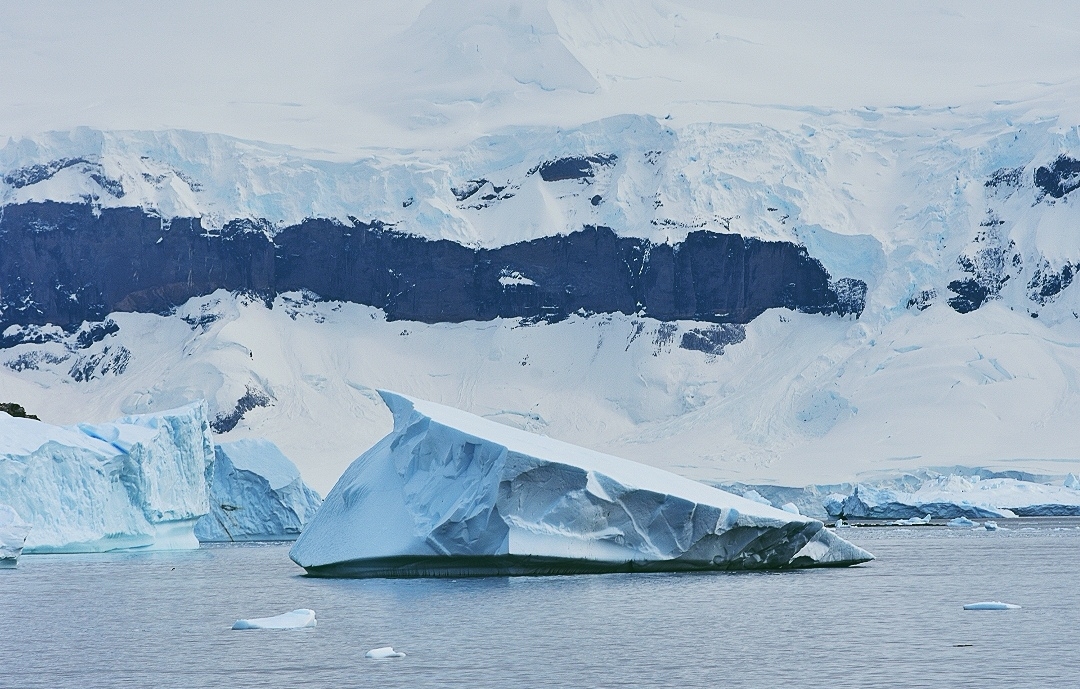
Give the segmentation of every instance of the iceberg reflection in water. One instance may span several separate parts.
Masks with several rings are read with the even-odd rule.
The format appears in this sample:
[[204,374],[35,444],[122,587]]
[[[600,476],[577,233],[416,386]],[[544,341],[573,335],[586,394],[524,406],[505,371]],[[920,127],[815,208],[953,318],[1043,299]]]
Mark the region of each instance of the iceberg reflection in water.
[[452,408],[387,392],[380,393],[394,415],[394,430],[353,463],[338,482],[289,555],[312,576],[347,577],[385,577],[525,575],[647,571],[750,570],[852,565],[874,559],[870,553],[834,535],[819,521],[748,500],[665,471],[515,429]]

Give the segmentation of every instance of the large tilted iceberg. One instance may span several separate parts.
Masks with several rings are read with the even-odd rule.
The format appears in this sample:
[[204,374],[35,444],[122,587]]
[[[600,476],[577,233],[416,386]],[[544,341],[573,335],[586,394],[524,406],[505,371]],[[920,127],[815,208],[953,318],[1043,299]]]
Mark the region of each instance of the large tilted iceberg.
[[348,467],[290,552],[292,559],[315,576],[461,576],[676,570],[728,570],[850,565],[870,560],[874,556],[827,531],[820,521],[781,511],[657,469],[505,426],[458,410],[388,392],[379,392],[394,415],[394,430]]
[[0,503],[9,505],[32,526],[26,541],[25,552],[93,552],[136,547],[193,548],[199,546],[193,532],[196,520],[208,512],[208,484],[214,456],[206,405],[200,402],[174,410],[128,417],[109,423],[59,427],[37,421],[0,414]]
[[263,439],[246,439],[217,445],[209,512],[196,523],[195,534],[201,542],[275,540],[295,539],[317,511],[321,502],[320,496],[303,482],[298,469],[271,441]]

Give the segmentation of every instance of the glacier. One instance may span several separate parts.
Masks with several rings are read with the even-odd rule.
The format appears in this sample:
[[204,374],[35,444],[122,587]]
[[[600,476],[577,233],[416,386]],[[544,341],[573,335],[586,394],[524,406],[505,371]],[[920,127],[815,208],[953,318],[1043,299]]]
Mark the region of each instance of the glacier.
[[326,497],[325,503],[291,549],[290,557],[312,576],[375,577],[526,575],[633,571],[773,569],[852,565],[870,560],[874,556],[836,536],[819,521],[775,509],[660,470],[499,424],[456,409],[386,391],[378,393],[394,415],[394,430],[354,462]]
[[16,511],[8,505],[0,504],[0,568],[14,568],[24,547],[25,541],[30,530],[31,525],[22,520]]
[[263,439],[244,439],[216,445],[209,513],[199,519],[194,532],[200,542],[275,540],[294,540],[317,511],[322,501],[320,496],[305,484],[297,468],[271,441]]
[[175,409],[152,414],[126,416],[114,422],[60,427],[33,420],[0,414],[0,503],[9,505],[32,525],[24,546],[27,553],[96,552],[130,548],[183,549],[199,547],[193,531],[197,519],[208,512],[208,488],[214,457],[206,404],[200,401]]

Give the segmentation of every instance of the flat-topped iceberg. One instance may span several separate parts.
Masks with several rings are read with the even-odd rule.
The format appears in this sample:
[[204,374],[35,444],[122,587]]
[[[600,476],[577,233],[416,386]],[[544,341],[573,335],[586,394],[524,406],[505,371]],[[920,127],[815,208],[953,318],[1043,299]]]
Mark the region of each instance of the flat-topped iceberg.
[[16,566],[18,558],[23,550],[26,538],[32,526],[20,518],[17,512],[8,505],[0,504],[0,568],[12,568]]
[[261,618],[241,619],[237,620],[231,628],[235,630],[250,630],[267,629],[272,630],[314,628],[318,625],[315,612],[310,609],[297,609],[290,612],[270,617]]
[[985,478],[970,476],[949,475],[928,478],[911,490],[858,484],[851,495],[845,498],[838,496],[826,500],[824,506],[831,516],[879,519],[911,518],[929,514],[937,518],[949,519],[963,517],[971,519],[1022,516],[1080,516],[1080,490],[1066,486],[1056,486],[1003,477]]
[[110,423],[60,427],[29,419],[0,415],[0,503],[9,505],[32,526],[24,546],[27,553],[96,552],[135,547],[170,549],[198,547],[193,531],[196,520],[208,511],[208,482],[214,456],[206,405],[200,401],[171,411],[127,417]]
[[298,469],[271,441],[263,439],[244,439],[215,446],[215,461],[209,512],[196,523],[195,534],[201,542],[227,541],[286,540],[295,539],[317,511],[321,502],[320,496],[303,482]]
[[870,560],[874,556],[834,535],[820,521],[785,512],[658,469],[502,425],[459,410],[389,392],[379,392],[394,415],[394,430],[360,457],[344,473],[290,552],[292,559],[314,576],[462,576],[550,574],[629,571],[771,569],[850,565]]

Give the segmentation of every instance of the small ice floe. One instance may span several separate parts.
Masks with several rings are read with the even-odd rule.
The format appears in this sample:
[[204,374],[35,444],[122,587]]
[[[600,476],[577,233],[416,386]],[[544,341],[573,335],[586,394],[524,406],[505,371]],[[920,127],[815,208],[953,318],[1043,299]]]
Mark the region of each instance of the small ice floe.
[[837,518],[834,527],[837,528],[851,528],[851,525],[843,520],[842,518]]
[[915,517],[897,520],[891,523],[897,526],[906,526],[925,525],[930,523],[933,515],[927,514],[921,518]]
[[1021,609],[1020,605],[993,601],[989,602],[982,602],[963,605],[964,610],[980,611],[987,610],[1006,610]]
[[241,619],[236,621],[232,627],[233,630],[267,629],[290,629],[311,628],[315,627],[317,623],[314,611],[309,609],[298,609],[290,612],[275,616],[263,618]]
[[379,660],[406,657],[405,652],[395,651],[391,646],[372,649],[366,653],[366,658]]
[[947,524],[948,527],[957,528],[972,528],[976,526],[975,522],[963,516],[961,516],[950,520]]
[[783,511],[793,514],[800,515],[801,513],[799,509],[793,502],[788,502],[783,504],[780,508]]
[[991,520],[987,520],[982,524],[982,528],[988,531],[996,531],[1000,528],[997,523]]

